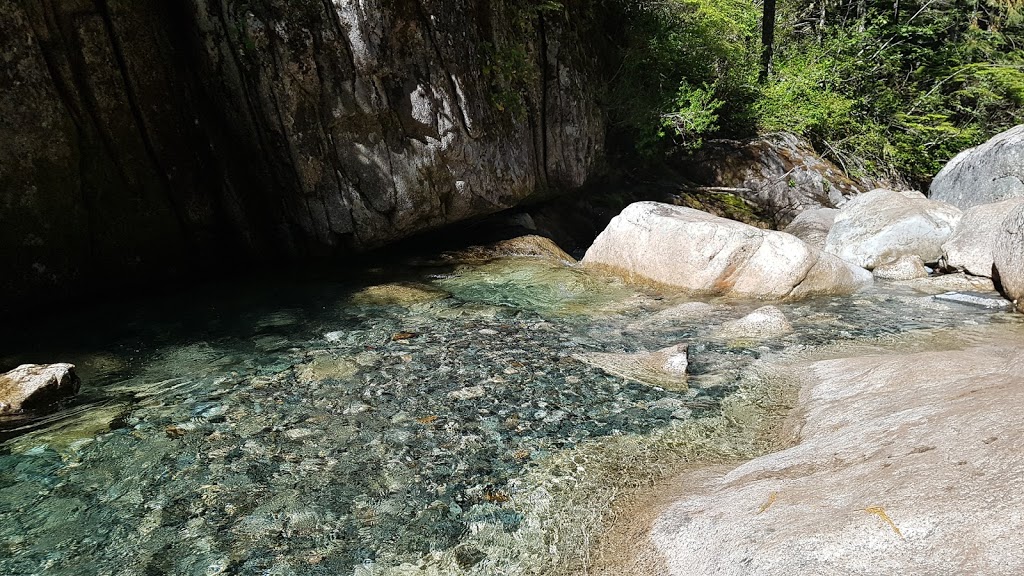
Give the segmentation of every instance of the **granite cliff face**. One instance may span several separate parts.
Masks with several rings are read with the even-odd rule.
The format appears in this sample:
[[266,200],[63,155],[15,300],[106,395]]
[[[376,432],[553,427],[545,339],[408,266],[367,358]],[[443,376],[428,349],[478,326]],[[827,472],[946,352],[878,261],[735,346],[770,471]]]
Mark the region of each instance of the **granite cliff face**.
[[68,289],[94,278],[131,279],[223,257],[298,259],[364,250],[423,230],[513,206],[527,197],[581,186],[599,169],[605,128],[599,107],[601,18],[583,4],[473,0],[189,0],[0,0],[0,233],[0,293],[9,303],[27,295]]

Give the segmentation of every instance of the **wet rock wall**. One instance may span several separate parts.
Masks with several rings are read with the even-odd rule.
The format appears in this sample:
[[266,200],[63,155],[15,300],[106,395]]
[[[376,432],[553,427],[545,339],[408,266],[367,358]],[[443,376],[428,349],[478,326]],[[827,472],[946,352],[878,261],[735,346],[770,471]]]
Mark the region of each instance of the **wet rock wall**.
[[0,275],[0,298],[7,309],[30,296],[71,293],[84,285],[173,275],[200,262],[295,261],[361,251],[431,228],[507,208],[529,198],[583,186],[601,167],[605,126],[599,104],[602,73],[602,16],[587,2],[520,2],[485,0],[186,0],[0,0]]

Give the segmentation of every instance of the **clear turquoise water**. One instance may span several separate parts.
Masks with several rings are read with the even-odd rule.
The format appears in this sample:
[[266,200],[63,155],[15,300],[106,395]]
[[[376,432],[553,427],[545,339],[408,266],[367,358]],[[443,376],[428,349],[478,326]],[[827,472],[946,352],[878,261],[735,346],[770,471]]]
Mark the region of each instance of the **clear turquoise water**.
[[[539,259],[514,258],[443,268],[409,266],[398,274],[367,271],[362,282],[223,284],[150,300],[108,305],[47,326],[0,354],[0,369],[26,362],[76,362],[84,383],[82,395],[56,413],[3,420],[6,441],[0,447],[0,574],[71,574],[372,574],[403,566],[425,568],[445,557],[451,570],[480,574],[532,574],[531,561],[506,548],[500,561],[491,550],[467,543],[480,533],[525,534],[526,513],[516,495],[518,480],[558,453],[628,434],[643,435],[678,424],[681,418],[710,418],[736,389],[750,363],[766,354],[967,324],[1017,321],[1008,314],[937,302],[906,289],[878,289],[864,295],[783,305],[795,333],[763,342],[724,342],[713,337],[714,325],[747,313],[761,303],[729,302],[696,320],[658,323],[648,319],[679,299],[635,291],[614,281]],[[690,343],[690,388],[672,391],[614,377],[576,359],[580,353],[654,350],[680,341]],[[402,288],[375,288],[398,279]]]

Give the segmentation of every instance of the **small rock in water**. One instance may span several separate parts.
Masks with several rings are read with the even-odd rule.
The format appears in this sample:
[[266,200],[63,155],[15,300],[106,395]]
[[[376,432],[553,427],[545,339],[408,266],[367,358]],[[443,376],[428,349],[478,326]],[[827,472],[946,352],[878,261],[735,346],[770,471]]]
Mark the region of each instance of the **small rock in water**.
[[943,301],[954,302],[989,309],[1011,309],[1011,303],[1003,298],[995,295],[973,292],[947,292],[933,297],[934,299]]
[[24,364],[0,376],[0,413],[8,413],[19,412],[23,409],[39,408],[63,398],[77,393],[81,383],[72,364],[61,363],[46,365]]
[[482,397],[485,395],[485,389],[481,384],[476,386],[468,387],[452,391],[448,393],[448,397],[454,399],[463,401]]
[[667,389],[686,389],[688,345],[678,344],[653,352],[625,353],[584,353],[573,356],[582,362],[595,366],[608,373],[619,377],[649,385],[663,387]]
[[484,335],[497,335],[499,332],[495,330],[487,328],[478,331],[479,334]]
[[793,328],[781,310],[774,306],[765,306],[754,311],[743,318],[725,323],[713,332],[714,337],[726,339],[753,339],[757,340],[778,337],[792,332]]

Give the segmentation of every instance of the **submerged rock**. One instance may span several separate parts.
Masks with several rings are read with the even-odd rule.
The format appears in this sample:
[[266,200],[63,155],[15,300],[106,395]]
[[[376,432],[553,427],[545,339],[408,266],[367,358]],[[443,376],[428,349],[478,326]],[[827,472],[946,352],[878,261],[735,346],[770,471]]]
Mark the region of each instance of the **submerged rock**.
[[905,255],[898,258],[875,267],[873,274],[876,279],[895,280],[909,280],[927,277],[929,273],[920,257],[916,255]]
[[1024,434],[1024,400],[1017,375],[1024,351],[1000,335],[986,343],[962,350],[857,357],[798,364],[786,373],[802,375],[800,443],[790,449],[760,457],[735,468],[689,473],[679,480],[680,492],[654,521],[649,536],[653,549],[647,562],[665,562],[659,574],[783,575],[798,574],[870,575],[911,574],[964,574],[1015,575],[1024,573],[1024,560],[1015,547],[1024,528],[1024,492],[1019,481],[1024,475],[1024,458],[1015,440]]
[[15,413],[27,409],[37,409],[77,393],[81,384],[73,364],[60,363],[47,365],[24,364],[0,376],[0,413]]
[[725,323],[713,331],[712,335],[718,338],[734,340],[739,339],[762,340],[782,336],[792,332],[793,328],[783,312],[775,306],[764,306],[741,318]]
[[410,282],[401,282],[369,286],[360,290],[352,295],[351,300],[353,304],[385,306],[391,305],[406,306],[443,299],[447,297],[447,293],[429,285]]
[[991,277],[994,260],[993,253],[994,246],[1000,234],[1003,220],[1016,208],[1024,204],[1024,198],[1012,198],[1003,201],[975,206],[966,210],[955,232],[942,247],[945,266],[965,271],[974,275]]
[[1005,299],[994,294],[973,292],[957,292],[953,291],[933,296],[936,300],[959,303],[986,309],[1008,309],[1012,307],[1010,303]]
[[687,386],[688,346],[684,344],[678,344],[652,352],[628,353],[586,353],[575,355],[576,358],[586,363],[597,367],[612,375],[649,385],[657,386],[673,390],[685,390]]
[[607,270],[625,277],[629,281],[667,285],[697,293],[737,295],[770,299],[795,298],[825,294],[850,294],[871,284],[871,276],[863,270],[815,248],[789,234],[761,229],[687,208],[652,202],[640,202],[631,205],[615,218],[594,242],[582,261],[583,266]]
[[942,255],[942,245],[953,233],[961,217],[961,211],[953,206],[925,198],[922,194],[915,192],[898,192],[882,189],[877,189],[855,198],[845,205],[836,216],[835,222],[826,239],[825,251],[864,268],[870,269],[905,255],[916,255],[926,262],[936,262]]
[[1024,125],[1019,125],[995,136],[979,146],[963,151],[949,162],[933,179],[930,189],[931,198],[949,203],[962,209],[1003,200],[1008,198],[1024,196]]

